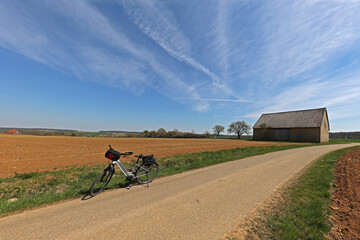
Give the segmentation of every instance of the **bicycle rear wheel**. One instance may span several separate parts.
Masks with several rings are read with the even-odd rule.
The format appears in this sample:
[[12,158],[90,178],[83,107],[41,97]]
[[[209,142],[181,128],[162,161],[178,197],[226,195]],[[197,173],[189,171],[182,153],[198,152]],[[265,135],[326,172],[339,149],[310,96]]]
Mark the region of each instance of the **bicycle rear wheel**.
[[158,164],[155,162],[150,162],[146,163],[147,162],[143,163],[136,169],[135,176],[137,180],[140,184],[144,184],[152,182],[157,176],[158,174]]
[[97,195],[102,192],[110,181],[114,173],[114,169],[112,168],[107,168],[102,172],[100,173],[93,183],[90,189],[90,195],[93,197]]

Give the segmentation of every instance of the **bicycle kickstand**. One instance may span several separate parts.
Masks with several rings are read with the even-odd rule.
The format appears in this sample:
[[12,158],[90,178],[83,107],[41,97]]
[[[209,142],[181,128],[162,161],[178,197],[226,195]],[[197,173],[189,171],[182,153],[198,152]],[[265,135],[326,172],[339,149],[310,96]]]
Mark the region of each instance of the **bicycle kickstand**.
[[148,175],[148,171],[146,174],[147,178],[147,189],[149,186]]

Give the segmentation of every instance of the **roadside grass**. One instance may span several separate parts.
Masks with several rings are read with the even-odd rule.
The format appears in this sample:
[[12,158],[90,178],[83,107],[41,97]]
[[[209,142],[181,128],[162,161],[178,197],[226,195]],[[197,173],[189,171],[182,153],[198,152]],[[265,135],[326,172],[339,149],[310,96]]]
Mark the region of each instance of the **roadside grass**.
[[331,228],[331,224],[329,220],[330,214],[331,195],[330,191],[333,180],[334,165],[340,157],[340,154],[350,151],[356,148],[356,147],[341,149],[330,153],[315,162],[293,183],[288,186],[282,191],[280,199],[275,205],[263,212],[263,216],[255,220],[256,225],[248,237],[253,238],[254,234],[261,239],[325,239]]
[[[98,175],[107,165],[106,159],[103,164],[92,167],[83,167],[56,171],[36,172],[17,174],[13,177],[0,179],[0,217],[11,213],[63,200],[82,197],[86,197],[93,181]],[[165,157],[157,160],[160,166],[159,173],[159,177],[166,176],[219,163],[235,160],[276,151],[309,146],[304,144],[300,145],[292,145],[276,146],[240,148],[210,152],[195,153]],[[129,184],[118,170],[106,188],[111,189],[125,187]],[[126,167],[130,168],[134,163],[125,163]]]

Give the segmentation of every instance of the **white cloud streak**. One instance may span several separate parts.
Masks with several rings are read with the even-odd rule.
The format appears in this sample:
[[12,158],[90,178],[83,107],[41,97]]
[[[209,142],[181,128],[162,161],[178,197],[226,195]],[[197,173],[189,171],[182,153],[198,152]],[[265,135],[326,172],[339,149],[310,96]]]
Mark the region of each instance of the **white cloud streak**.
[[[37,3],[51,13],[47,17],[53,14],[57,17],[71,23],[73,29],[78,35],[69,34],[61,25],[47,25],[47,20],[31,13],[33,6],[18,5],[0,6],[0,46],[23,55],[34,60],[48,65],[59,70],[72,72],[81,79],[88,79],[114,87],[127,89],[136,94],[140,94],[146,86],[150,86],[170,98],[176,100],[181,97],[194,98],[199,98],[200,96],[196,89],[189,85],[161,63],[155,55],[145,47],[135,43],[121,32],[114,29],[106,17],[86,1],[62,1]],[[200,111],[210,108],[208,103],[202,101],[195,104],[194,108]],[[149,68],[158,76],[155,81],[146,73]],[[99,46],[98,41],[112,50]],[[57,35],[53,35],[55,27]]]
[[360,109],[360,75],[358,71],[359,61],[353,55],[360,52],[360,1],[295,1],[285,2],[281,1],[265,4],[259,9],[261,16],[258,26],[262,33],[262,40],[263,44],[259,46],[263,53],[257,57],[253,58],[246,52],[249,57],[248,70],[244,76],[260,79],[256,82],[256,102],[253,106],[257,109],[241,116],[256,120],[262,113],[267,113],[324,107],[328,107],[330,119],[335,120],[350,118],[360,118],[360,113],[354,109]]
[[233,99],[223,99],[207,98],[195,98],[193,99],[189,99],[192,100],[200,100],[204,101],[221,102],[227,102],[244,103],[248,103],[255,102],[250,100]]
[[[71,73],[82,79],[88,79],[117,88],[126,89],[139,95],[149,87],[173,100],[192,105],[196,111],[206,111],[221,104],[249,103],[257,107],[248,114],[243,112],[234,114],[253,118],[264,112],[273,112],[326,106],[336,110],[333,116],[341,117],[339,106],[346,104],[357,107],[360,101],[359,74],[353,69],[358,69],[360,59],[356,56],[348,59],[347,55],[355,55],[360,52],[360,1],[285,1],[268,2],[250,1],[243,3],[236,1],[219,1],[215,4],[203,4],[197,9],[197,3],[192,3],[194,14],[209,10],[215,16],[204,26],[196,26],[205,30],[199,34],[181,26],[181,15],[167,3],[160,1],[115,1],[120,12],[122,8],[126,10],[124,18],[134,23],[135,29],[131,29],[132,35],[126,25],[114,17],[107,16],[105,10],[95,7],[102,4],[82,0],[74,1],[33,1],[27,2],[7,1],[0,5],[0,46],[61,71]],[[187,25],[200,24],[194,21]],[[191,42],[192,38],[200,42]],[[201,49],[193,49],[194,45]]]
[[265,35],[265,51],[261,62],[264,66],[263,72],[266,80],[283,82],[302,73],[312,70],[339,54],[349,51],[354,47],[354,44],[359,43],[360,35],[360,16],[359,18],[360,7],[360,3],[337,3],[329,1],[293,1],[289,2],[273,2],[265,5],[263,11],[267,13],[261,20],[264,27]]
[[227,20],[228,15],[227,10],[226,1],[220,1],[222,0],[218,1],[218,10],[216,23],[214,28],[215,34],[215,43],[216,49],[218,53],[220,66],[223,68],[223,74],[225,79],[228,79],[229,65],[229,59],[228,55],[230,50],[229,50],[227,34],[227,24],[228,18]]
[[[350,76],[344,76],[331,79],[320,79],[313,81],[305,82],[293,87],[288,88],[279,94],[268,100],[265,107],[246,115],[244,117],[255,119],[264,113],[268,113],[315,108],[327,107],[329,110],[329,114],[332,118],[332,120],[342,118],[353,116],[359,117],[360,113],[354,109],[360,109],[360,71]],[[346,115],[343,110],[346,108]],[[353,108],[352,111],[349,109]]]
[[142,32],[152,39],[169,54],[178,60],[187,64],[197,70],[208,76],[212,81],[214,88],[222,90],[224,94],[233,95],[232,91],[228,87],[222,80],[222,79],[196,60],[191,55],[191,45],[189,41],[179,28],[176,20],[171,11],[167,7],[167,6],[160,1],[154,1],[132,0],[130,1],[122,1],[124,7],[129,15]]

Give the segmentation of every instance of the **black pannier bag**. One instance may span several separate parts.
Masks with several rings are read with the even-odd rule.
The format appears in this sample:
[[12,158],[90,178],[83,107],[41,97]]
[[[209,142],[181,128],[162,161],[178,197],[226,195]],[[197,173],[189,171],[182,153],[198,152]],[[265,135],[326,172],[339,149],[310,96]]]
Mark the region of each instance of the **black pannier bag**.
[[154,155],[147,155],[149,156],[144,156],[143,159],[144,164],[146,162],[155,162],[156,161],[154,157],[152,156]]
[[115,161],[119,159],[120,157],[120,153],[117,151],[113,149],[108,150],[105,154],[105,157],[113,161]]

